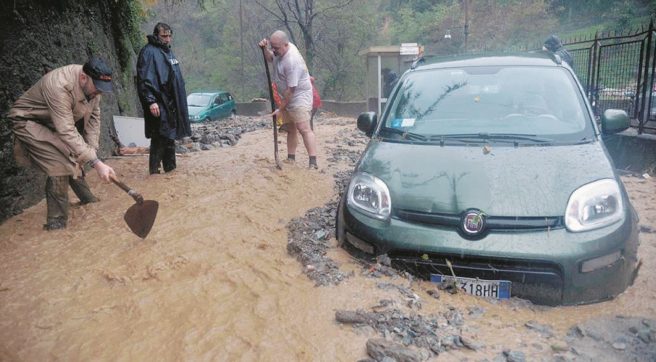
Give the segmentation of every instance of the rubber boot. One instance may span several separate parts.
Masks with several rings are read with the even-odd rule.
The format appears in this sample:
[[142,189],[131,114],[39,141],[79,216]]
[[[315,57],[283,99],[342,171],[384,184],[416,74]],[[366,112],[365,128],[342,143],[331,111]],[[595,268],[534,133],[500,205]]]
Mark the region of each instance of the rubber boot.
[[155,135],[151,135],[151,140],[149,152],[149,174],[160,174],[160,166],[163,154],[163,149],[161,141],[161,137],[157,134],[153,134]]
[[53,230],[66,228],[67,224],[69,204],[68,201],[68,189],[70,176],[48,176],[46,182],[47,221],[42,227],[46,230]]
[[77,178],[70,177],[69,184],[76,195],[79,198],[81,206],[90,203],[98,202],[99,200],[94,196],[84,178],[81,177]]
[[175,141],[171,139],[162,139],[163,147],[163,156],[162,160],[164,172],[168,172],[173,171],[176,167]]

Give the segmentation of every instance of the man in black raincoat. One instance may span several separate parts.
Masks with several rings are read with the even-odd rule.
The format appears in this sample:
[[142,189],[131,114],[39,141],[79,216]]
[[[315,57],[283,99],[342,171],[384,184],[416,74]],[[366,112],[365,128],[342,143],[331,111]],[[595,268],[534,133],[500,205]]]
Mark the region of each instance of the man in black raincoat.
[[185,85],[179,63],[170,47],[172,36],[172,31],[169,25],[157,22],[152,35],[148,35],[148,42],[140,52],[137,64],[137,84],[140,101],[143,107],[145,122],[145,137],[151,139],[149,163],[149,174],[158,174],[161,163],[165,173],[176,169],[175,140],[191,135],[191,129],[188,114]]

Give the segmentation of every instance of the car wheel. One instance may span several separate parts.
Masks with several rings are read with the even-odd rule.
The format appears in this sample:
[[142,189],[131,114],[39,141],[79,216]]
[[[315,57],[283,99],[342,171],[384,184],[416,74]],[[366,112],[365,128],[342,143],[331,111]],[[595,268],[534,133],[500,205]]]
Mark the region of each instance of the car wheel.
[[208,122],[211,122],[211,118],[209,116],[207,117],[202,121],[206,123]]
[[230,119],[234,120],[236,117],[236,110],[232,110],[230,115]]

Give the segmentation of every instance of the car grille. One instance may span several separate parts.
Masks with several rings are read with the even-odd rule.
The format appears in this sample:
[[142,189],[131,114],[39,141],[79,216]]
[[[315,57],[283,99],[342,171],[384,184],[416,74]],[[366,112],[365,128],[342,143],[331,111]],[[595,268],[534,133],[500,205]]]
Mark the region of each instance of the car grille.
[[[486,230],[491,231],[542,230],[551,230],[564,227],[563,218],[558,216],[550,217],[510,217],[488,216],[485,218]],[[394,213],[396,218],[404,221],[423,224],[447,226],[458,228],[461,226],[461,215],[455,214],[427,213],[400,209],[396,209]]]
[[392,253],[389,256],[395,268],[407,271],[421,278],[430,279],[430,274],[451,275],[451,269],[445,261],[449,260],[456,276],[489,280],[507,280],[512,282],[512,296],[525,298],[537,303],[549,305],[556,305],[562,303],[563,280],[562,273],[558,265],[546,262],[535,262],[463,257],[456,255],[429,255],[425,254],[419,255]]
[[512,282],[512,296],[522,297],[541,304],[552,305],[560,304],[562,300],[563,281],[562,272],[557,264],[546,262],[532,262],[508,259],[498,259],[462,256],[458,255],[423,254],[404,252],[390,252],[389,256],[394,267],[405,270],[422,278],[429,279],[431,274],[452,275],[452,272],[447,263],[449,261],[456,276],[482,279],[487,280],[507,280]]

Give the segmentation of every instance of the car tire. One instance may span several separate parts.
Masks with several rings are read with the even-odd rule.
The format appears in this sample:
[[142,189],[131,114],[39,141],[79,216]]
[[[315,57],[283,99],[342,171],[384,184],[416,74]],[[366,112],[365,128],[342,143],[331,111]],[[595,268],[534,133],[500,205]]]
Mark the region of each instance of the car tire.
[[236,117],[236,110],[233,109],[231,112],[230,117],[231,120],[234,120]]
[[210,117],[206,117],[203,121],[205,123],[211,122],[211,118]]

